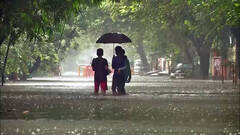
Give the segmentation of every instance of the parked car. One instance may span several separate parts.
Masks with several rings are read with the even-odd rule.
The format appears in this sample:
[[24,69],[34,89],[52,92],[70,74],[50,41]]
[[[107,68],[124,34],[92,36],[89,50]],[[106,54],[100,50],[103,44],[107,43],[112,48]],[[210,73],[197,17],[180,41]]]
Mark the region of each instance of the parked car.
[[191,77],[193,72],[193,68],[192,64],[184,63],[178,63],[175,68],[172,69],[170,73],[170,78],[177,78],[175,79],[182,78],[187,78]]

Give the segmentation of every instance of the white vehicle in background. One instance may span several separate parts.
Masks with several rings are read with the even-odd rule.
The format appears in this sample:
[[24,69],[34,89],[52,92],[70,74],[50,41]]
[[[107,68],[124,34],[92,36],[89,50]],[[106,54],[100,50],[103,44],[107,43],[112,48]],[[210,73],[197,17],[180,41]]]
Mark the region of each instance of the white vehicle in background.
[[134,61],[134,74],[141,74],[141,73],[143,69],[142,61],[139,59],[138,59]]
[[191,63],[190,64],[186,63],[178,63],[174,69],[173,68],[170,74],[170,78],[174,78],[178,79],[183,78],[188,78],[192,76],[193,71],[193,67]]

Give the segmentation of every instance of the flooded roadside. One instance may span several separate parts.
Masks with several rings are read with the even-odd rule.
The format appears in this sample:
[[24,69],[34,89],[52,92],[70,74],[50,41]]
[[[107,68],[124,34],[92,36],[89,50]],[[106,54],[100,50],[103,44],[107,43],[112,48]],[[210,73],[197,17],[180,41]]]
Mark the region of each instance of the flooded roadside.
[[[179,83],[175,85],[170,81],[163,83],[153,82],[150,77],[147,82],[141,81],[136,81],[126,87],[130,95],[122,96],[112,96],[109,90],[107,96],[94,96],[92,93],[92,85],[90,81],[82,82],[61,82],[61,84],[52,86],[50,85],[8,85],[1,91],[0,106],[0,112],[1,134],[25,134],[52,134],[56,135],[60,134],[85,135],[108,135],[125,134],[129,135],[140,134],[150,134],[154,135],[161,134],[174,135],[182,134],[186,135],[191,134],[211,135],[220,134],[240,134],[239,125],[239,96],[236,90],[228,86],[213,85],[212,83],[198,82]],[[75,83],[78,88],[74,87],[69,87],[69,83]],[[146,85],[146,83],[152,83],[156,85]],[[179,91],[180,88],[185,91]],[[43,82],[46,83],[53,83],[51,82]]]

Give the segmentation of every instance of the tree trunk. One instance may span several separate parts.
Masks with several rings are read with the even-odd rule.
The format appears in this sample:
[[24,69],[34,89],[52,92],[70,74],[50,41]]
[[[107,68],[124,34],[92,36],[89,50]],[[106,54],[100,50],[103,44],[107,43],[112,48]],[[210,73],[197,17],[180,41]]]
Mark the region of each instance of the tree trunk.
[[208,79],[209,77],[209,64],[210,52],[210,48],[208,47],[204,47],[206,48],[200,48],[202,49],[198,52],[200,57],[200,70],[201,78],[204,79]]
[[208,79],[209,77],[209,66],[210,50],[212,42],[212,40],[206,41],[203,37],[203,36],[198,38],[191,34],[187,36],[189,37],[189,38],[192,42],[195,47],[198,54],[200,58],[200,70],[201,78],[204,79]]
[[[240,68],[240,34],[239,35],[237,39],[236,37],[236,59],[237,69],[238,75],[238,79],[240,79],[240,70],[239,72]],[[240,33],[240,31],[238,32]]]
[[[1,55],[0,60],[0,66],[1,78],[2,82],[1,82],[3,86],[2,71],[3,73],[3,65],[4,61],[3,63],[4,57],[1,57],[5,55],[1,54],[0,55]],[[0,39],[0,47],[1,47],[5,39],[4,36],[1,36]]]
[[140,34],[138,38],[136,48],[137,52],[139,55],[143,65],[143,71],[146,72],[150,71],[150,64],[148,63],[145,51],[144,52],[143,41],[142,34]]
[[0,40],[0,47],[1,47],[3,42],[5,39],[5,37],[1,37]]
[[29,70],[30,75],[31,74],[38,69],[41,63],[41,58],[39,57],[38,56],[35,60],[35,62],[31,68]]
[[1,84],[3,87],[3,85],[5,81],[5,70],[7,62],[8,55],[10,46],[11,45],[11,41],[9,38],[9,40],[6,52],[4,60],[3,67],[1,72],[2,80]]
[[146,53],[145,52],[142,44],[138,44],[137,49],[137,51],[140,56],[141,62],[142,60],[143,67],[143,71],[146,72],[150,71],[150,65],[147,60]]
[[233,34],[236,39],[236,71],[235,69],[237,76],[238,74],[238,79],[240,79],[240,70],[239,72],[240,68],[240,58],[239,60],[240,56],[240,27],[235,27],[231,28],[231,30]]
[[185,62],[190,63],[194,62],[193,61],[193,57],[190,53],[189,51],[189,47],[185,47],[184,49],[185,55],[187,59],[186,58]]

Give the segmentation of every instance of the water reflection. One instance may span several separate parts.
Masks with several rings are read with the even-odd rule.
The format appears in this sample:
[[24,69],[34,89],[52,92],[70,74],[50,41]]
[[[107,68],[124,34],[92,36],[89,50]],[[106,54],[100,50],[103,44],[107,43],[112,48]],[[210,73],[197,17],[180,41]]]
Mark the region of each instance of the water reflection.
[[[151,135],[164,134],[217,134],[240,134],[239,125],[239,97],[236,90],[229,85],[221,86],[216,82],[201,81],[185,82],[182,79],[181,82],[168,80],[163,78],[149,78],[144,81],[136,77],[132,84],[126,85],[130,95],[124,96],[111,96],[109,90],[107,96],[96,96],[92,95],[93,85],[91,81],[81,80],[79,82],[69,81],[54,82],[42,81],[34,81],[23,83],[20,85],[10,83],[1,90],[0,108],[1,128],[1,134],[56,134],[89,135],[102,134],[107,135],[126,134],[130,135],[141,134]],[[70,85],[75,83],[75,86]]]

